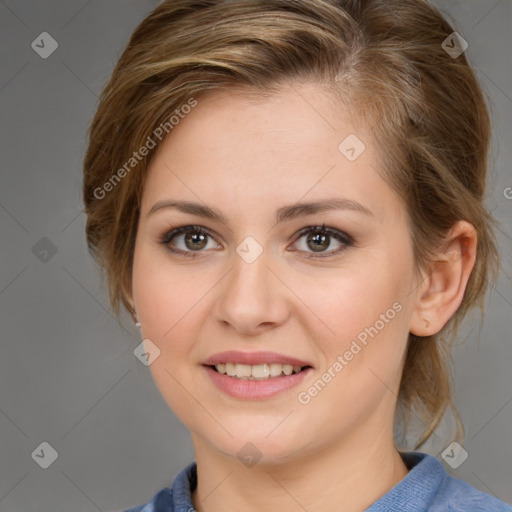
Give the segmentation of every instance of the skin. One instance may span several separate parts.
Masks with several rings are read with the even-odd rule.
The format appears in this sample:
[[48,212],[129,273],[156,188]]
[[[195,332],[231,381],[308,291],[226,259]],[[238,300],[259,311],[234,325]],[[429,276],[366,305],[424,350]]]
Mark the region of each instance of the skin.
[[[361,511],[382,496],[408,474],[393,441],[393,422],[408,333],[424,336],[440,331],[459,306],[475,259],[476,235],[470,223],[458,222],[449,234],[451,244],[428,273],[415,274],[406,205],[381,177],[376,148],[369,133],[333,102],[321,84],[295,83],[273,97],[259,100],[226,90],[207,93],[159,146],[148,170],[135,246],[131,302],[141,323],[142,337],[150,339],[162,352],[150,366],[156,385],[172,410],[191,431],[198,469],[198,485],[192,499],[198,512],[238,510],[325,511]],[[224,395],[212,383],[200,364],[208,357],[223,350],[259,351],[267,349],[308,361],[314,369],[301,385],[264,400],[245,400]],[[322,376],[364,328],[372,325],[397,301],[403,308],[308,404],[300,404],[296,396]],[[344,209],[313,214],[276,224],[275,211],[283,205],[343,196],[367,207],[372,215]],[[198,252],[180,233],[168,245],[196,254],[194,259],[171,253],[158,239],[173,227],[199,224],[212,234]],[[354,246],[345,246],[330,236],[324,246],[325,259],[307,259],[318,253],[299,230],[322,224],[353,236]],[[222,212],[228,224],[165,207],[147,215],[157,200],[188,200],[207,205]],[[367,147],[353,163],[337,150],[340,142],[353,132]],[[236,253],[236,247],[249,235],[261,245],[263,253],[250,265]],[[261,459],[254,466],[245,466],[236,453],[249,441],[261,452]]]

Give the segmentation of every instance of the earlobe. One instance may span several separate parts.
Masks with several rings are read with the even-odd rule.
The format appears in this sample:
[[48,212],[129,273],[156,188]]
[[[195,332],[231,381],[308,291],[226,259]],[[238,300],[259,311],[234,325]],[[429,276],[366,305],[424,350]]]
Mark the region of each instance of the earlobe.
[[474,226],[466,221],[459,221],[452,228],[446,238],[446,244],[437,254],[435,261],[431,265],[429,273],[423,275],[423,285],[418,287],[416,307],[411,318],[410,332],[418,336],[429,336],[438,333],[446,324],[458,309],[463,299],[467,284],[476,260],[477,236]]

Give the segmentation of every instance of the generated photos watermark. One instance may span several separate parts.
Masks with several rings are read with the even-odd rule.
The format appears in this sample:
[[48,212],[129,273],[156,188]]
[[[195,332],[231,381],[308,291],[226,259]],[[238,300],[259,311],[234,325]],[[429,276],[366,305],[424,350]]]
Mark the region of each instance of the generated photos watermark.
[[112,175],[110,179],[101,186],[94,189],[93,194],[96,199],[100,200],[104,198],[108,192],[112,191],[115,186],[134,168],[149,154],[150,150],[154,149],[157,145],[175,126],[179,124],[180,120],[190,113],[193,107],[197,106],[198,102],[194,98],[190,98],[187,103],[175,110],[173,115],[166,121],[153,130],[152,135],[148,136],[146,142],[136,151],[134,151],[132,156]]
[[299,393],[297,397],[299,402],[303,405],[309,404],[314,397],[328,385],[349,363],[358,354],[367,346],[369,340],[368,337],[372,339],[380,333],[385,327],[403,308],[402,304],[398,302],[394,302],[392,306],[384,313],[379,315],[379,319],[375,321],[372,326],[364,328],[351,343],[350,347],[342,355],[338,355],[336,359],[327,369],[314,384],[306,390]]

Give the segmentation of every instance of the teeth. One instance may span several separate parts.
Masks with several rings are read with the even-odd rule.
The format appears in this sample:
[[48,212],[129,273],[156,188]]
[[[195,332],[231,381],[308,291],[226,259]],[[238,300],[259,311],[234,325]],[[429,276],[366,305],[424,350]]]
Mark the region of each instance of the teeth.
[[225,366],[225,373],[229,376],[235,376],[236,374],[236,365],[232,363],[226,363]]
[[[237,368],[240,366],[246,367],[247,369],[248,376],[259,379],[265,379],[270,376],[270,372],[269,365],[265,364],[255,365],[249,366],[251,365],[238,365],[237,363]],[[237,372],[237,375],[240,376],[240,372]]]
[[246,380],[263,380],[270,378],[281,376],[283,373],[287,376],[301,371],[301,366],[284,365],[272,363],[273,364],[266,364],[252,365],[233,363],[221,363],[214,366],[219,373]]
[[279,364],[270,364],[270,376],[273,377],[280,375],[283,370],[283,366]]

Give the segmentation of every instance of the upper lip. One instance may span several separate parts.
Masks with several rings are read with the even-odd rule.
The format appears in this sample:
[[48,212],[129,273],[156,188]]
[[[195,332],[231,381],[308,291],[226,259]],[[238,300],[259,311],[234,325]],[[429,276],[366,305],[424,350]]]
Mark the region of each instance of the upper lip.
[[270,364],[277,364],[297,366],[311,366],[308,362],[289,356],[269,351],[250,352],[232,351],[226,351],[224,352],[216,353],[205,360],[202,364],[210,366],[222,363],[235,363],[251,365],[255,365],[267,363]]

